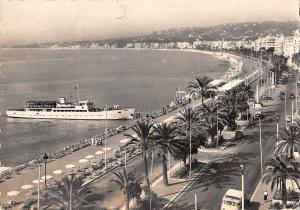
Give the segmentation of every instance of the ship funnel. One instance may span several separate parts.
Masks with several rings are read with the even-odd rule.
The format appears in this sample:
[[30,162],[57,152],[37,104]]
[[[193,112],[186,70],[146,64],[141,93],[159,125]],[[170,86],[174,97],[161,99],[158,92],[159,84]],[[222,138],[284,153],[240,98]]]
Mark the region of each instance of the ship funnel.
[[58,103],[61,104],[65,104],[66,102],[66,101],[65,97],[61,97],[58,99]]

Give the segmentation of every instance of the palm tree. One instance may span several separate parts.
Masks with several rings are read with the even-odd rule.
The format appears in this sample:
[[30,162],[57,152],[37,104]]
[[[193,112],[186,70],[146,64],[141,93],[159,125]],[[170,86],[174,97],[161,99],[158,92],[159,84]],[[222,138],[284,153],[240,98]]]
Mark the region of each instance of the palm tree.
[[90,202],[95,201],[95,192],[93,188],[89,185],[83,185],[84,181],[82,176],[73,174],[62,177],[62,179],[58,181],[54,181],[54,187],[47,188],[43,193],[43,203],[47,206],[51,208],[66,209],[70,209],[70,203],[73,210],[74,209],[94,209]]
[[[208,133],[210,137],[212,142],[214,142],[216,133],[218,136],[218,129],[219,131],[222,126],[224,128],[225,125],[227,125],[227,114],[225,109],[219,101],[212,101],[208,104],[203,103],[201,107],[199,109],[199,113],[200,117],[204,122],[206,125],[207,129],[207,133]],[[218,145],[218,141],[216,145],[217,147]]]
[[198,110],[196,109],[184,107],[183,109],[179,111],[179,115],[174,118],[179,121],[183,126],[187,136],[188,136],[189,132],[192,132],[193,129],[195,124],[198,120]]
[[280,129],[279,136],[275,146],[274,153],[277,155],[281,155],[286,156],[289,158],[293,158],[295,149],[299,150],[300,148],[300,131],[298,127],[295,127],[291,126],[287,129],[288,128],[284,128]]
[[133,135],[128,134],[124,134],[125,137],[129,137],[130,139],[129,143],[125,146],[133,145],[138,149],[142,150],[142,154],[144,161],[144,165],[146,181],[147,186],[150,190],[150,184],[148,172],[147,152],[153,147],[152,137],[153,129],[153,124],[148,120],[144,120],[146,121],[137,121],[135,125],[132,128],[135,134]]
[[[200,123],[199,125],[198,118],[198,111],[197,109],[189,108],[184,107],[183,109],[179,111],[179,115],[174,118],[179,121],[179,125],[180,125],[179,129],[183,128],[185,133],[186,140],[189,140],[189,143],[185,142],[186,147],[190,147],[184,150],[180,151],[184,154],[179,154],[180,157],[183,158],[187,156],[187,154],[197,153],[197,148],[193,148],[192,146],[196,146],[200,145],[196,142],[197,140],[196,136],[197,137],[201,138],[202,136],[206,136],[206,131]],[[183,159],[185,163],[185,161],[187,159]]]
[[200,77],[195,77],[196,81],[197,82],[190,82],[187,88],[187,90],[189,90],[191,94],[192,95],[196,95],[201,98],[202,104],[203,102],[205,97],[210,96],[208,95],[215,93],[212,91],[216,88],[213,86],[208,84],[213,80],[206,76],[202,76]]
[[243,116],[243,114],[249,114],[249,108],[248,101],[254,99],[254,92],[251,87],[250,85],[246,85],[243,83],[236,88],[238,93],[237,94],[237,109],[240,113],[242,118]]
[[230,128],[235,129],[236,127],[235,118],[236,120],[237,114],[237,103],[238,105],[237,99],[238,91],[237,93],[236,89],[232,89],[228,91],[226,91],[224,95],[220,97],[220,102],[227,112],[227,118],[228,124]]
[[177,138],[176,139],[177,131],[177,126],[173,123],[168,124],[163,122],[162,124],[159,124],[154,127],[154,144],[161,150],[162,156],[163,176],[163,183],[168,186],[167,166],[167,153],[170,152],[171,154],[175,154],[178,150],[184,150],[185,146],[183,143],[183,141]]
[[266,183],[267,185],[271,182],[271,188],[272,192],[273,190],[276,185],[276,189],[281,189],[281,193],[283,206],[284,209],[287,203],[287,199],[286,180],[288,179],[292,180],[300,187],[297,179],[299,178],[299,171],[298,169],[293,162],[291,162],[289,158],[276,156],[275,160],[272,158],[267,160],[265,163],[266,170],[262,178],[262,182]]
[[127,173],[125,168],[124,167],[123,171],[111,172],[113,173],[115,177],[112,181],[116,183],[120,188],[123,194],[124,198],[124,200],[125,210],[129,210],[129,202],[130,198],[133,198],[139,195],[141,192],[142,191],[141,186],[143,179],[143,178],[137,175],[136,174],[134,170],[128,173]]

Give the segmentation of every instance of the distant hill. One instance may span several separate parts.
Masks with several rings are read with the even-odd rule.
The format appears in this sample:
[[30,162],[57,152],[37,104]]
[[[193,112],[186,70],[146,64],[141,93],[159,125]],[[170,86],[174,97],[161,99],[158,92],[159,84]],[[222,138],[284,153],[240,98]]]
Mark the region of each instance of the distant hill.
[[[80,45],[84,47],[89,47],[93,43],[97,43],[103,46],[105,43],[114,44],[118,47],[124,47],[129,42],[163,42],[186,41],[192,42],[198,39],[205,40],[240,40],[244,39],[249,40],[254,40],[261,36],[282,34],[286,36],[292,35],[293,31],[295,31],[298,27],[298,21],[290,21],[286,22],[252,22],[242,23],[226,24],[208,27],[194,27],[188,28],[184,27],[165,30],[157,32],[147,35],[131,37],[119,39],[98,40],[72,41],[66,41],[58,45],[63,47],[67,47],[73,45]],[[12,47],[27,47],[31,48],[42,47],[48,47],[57,43],[43,43],[41,44],[34,44],[14,46]]]
[[194,40],[198,38],[205,40],[222,40],[220,39],[229,40],[237,40],[248,39],[252,40],[256,39],[260,36],[265,36],[269,34],[271,35],[282,34],[287,36],[292,34],[298,27],[298,21],[290,21],[288,22],[252,22],[242,23],[226,24],[208,27],[177,28],[156,32],[155,32],[150,35],[143,36],[139,36],[129,39],[136,41],[152,41],[156,40],[160,42],[163,41],[190,41]]

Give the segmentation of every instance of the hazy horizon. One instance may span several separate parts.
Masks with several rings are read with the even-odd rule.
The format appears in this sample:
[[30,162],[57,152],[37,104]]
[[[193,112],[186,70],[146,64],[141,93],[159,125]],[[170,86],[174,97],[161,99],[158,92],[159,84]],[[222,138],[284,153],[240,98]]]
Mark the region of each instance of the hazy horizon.
[[91,0],[62,0],[58,1],[42,0],[30,0],[22,1],[2,0],[1,4],[0,29],[1,27],[0,44],[21,44],[64,41],[69,40],[97,40],[113,38],[120,38],[132,36],[149,34],[156,31],[182,27],[200,27],[213,26],[223,24],[245,22],[286,21],[294,21],[298,20],[298,0],[265,0],[262,2],[259,0],[229,0],[225,1],[221,0],[211,0],[208,2],[204,0]]

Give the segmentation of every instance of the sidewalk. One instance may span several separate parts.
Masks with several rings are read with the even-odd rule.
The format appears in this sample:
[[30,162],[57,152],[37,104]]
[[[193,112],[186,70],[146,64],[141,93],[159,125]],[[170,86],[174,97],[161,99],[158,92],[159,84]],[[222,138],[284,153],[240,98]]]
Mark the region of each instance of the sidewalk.
[[[256,189],[251,198],[250,203],[251,201],[250,208],[251,209],[264,210],[268,210],[270,207],[272,200],[275,191],[271,192],[270,186],[268,186],[260,181],[258,184]],[[267,191],[268,193],[268,198],[266,202],[264,199],[264,192]]]
[[[0,203],[5,203],[11,200],[19,201],[23,201],[28,198],[32,197],[32,192],[37,189],[37,184],[32,184],[32,181],[38,179],[38,167],[32,169],[27,167],[18,174],[15,174],[12,178],[8,179],[7,178],[4,182],[0,182]],[[99,156],[95,155],[95,152],[99,150],[103,150],[105,146],[89,146],[74,152],[63,157],[59,159],[55,159],[52,161],[47,163],[47,175],[53,176],[53,179],[58,179],[65,174],[75,169],[81,165],[78,161],[84,158],[89,155],[95,156],[88,161],[91,162],[95,162],[99,161]],[[131,129],[121,133],[113,136],[107,139],[107,147],[112,149],[107,152],[107,158],[113,157],[114,150],[117,150],[121,140],[125,138],[123,135],[124,133],[133,134],[133,132]],[[161,121],[167,120],[178,113],[178,109],[177,109],[167,114],[157,118],[154,120]],[[7,196],[7,193],[11,191],[16,191],[20,191],[20,194],[16,196],[10,197]],[[21,185],[30,185],[35,185],[31,190],[25,190],[21,189]],[[56,170],[63,170],[63,175],[57,175],[52,173]],[[72,164],[75,166],[72,170],[65,167],[68,164]],[[41,171],[41,177],[44,176],[44,164],[42,164]],[[41,189],[45,185],[41,182]],[[51,180],[47,181],[51,183]],[[35,194],[34,197],[38,197]],[[104,158],[104,155],[101,156]]]

